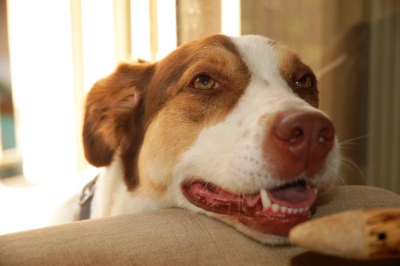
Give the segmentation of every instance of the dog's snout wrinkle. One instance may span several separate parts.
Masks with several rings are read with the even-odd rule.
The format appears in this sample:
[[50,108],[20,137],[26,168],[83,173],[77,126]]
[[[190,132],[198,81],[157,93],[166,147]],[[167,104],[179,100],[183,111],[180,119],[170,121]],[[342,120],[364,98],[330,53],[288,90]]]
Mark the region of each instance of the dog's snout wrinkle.
[[291,179],[303,173],[310,177],[315,175],[323,166],[326,156],[332,148],[334,143],[335,133],[334,127],[331,121],[322,114],[318,112],[295,110],[289,110],[278,113],[275,117],[272,123],[273,127],[267,134],[263,145],[265,156],[271,160],[272,156],[277,164],[277,174],[285,179]]

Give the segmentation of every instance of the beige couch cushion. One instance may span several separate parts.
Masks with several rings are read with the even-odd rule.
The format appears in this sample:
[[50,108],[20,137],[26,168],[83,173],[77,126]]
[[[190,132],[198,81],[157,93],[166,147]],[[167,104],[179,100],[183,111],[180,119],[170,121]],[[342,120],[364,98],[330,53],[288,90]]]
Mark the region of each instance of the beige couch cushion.
[[[308,265],[400,265],[400,261],[390,260],[370,262],[356,262],[312,253],[296,247],[287,246],[283,247],[273,247],[262,245],[250,239],[229,226],[205,216],[196,214],[180,209],[169,209],[138,214],[83,221],[57,226],[0,236],[0,265]],[[355,208],[371,208],[400,206],[400,196],[392,192],[372,187],[355,186],[333,188],[319,197],[315,217]]]

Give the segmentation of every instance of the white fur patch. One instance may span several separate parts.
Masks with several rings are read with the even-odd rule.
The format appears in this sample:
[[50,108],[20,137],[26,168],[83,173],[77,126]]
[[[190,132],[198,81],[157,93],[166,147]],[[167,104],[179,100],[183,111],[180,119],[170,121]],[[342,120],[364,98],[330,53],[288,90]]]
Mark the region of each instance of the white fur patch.
[[[244,60],[252,74],[251,82],[239,101],[236,108],[219,124],[202,130],[193,146],[184,153],[180,161],[176,166],[174,172],[174,177],[181,181],[187,178],[199,178],[216,184],[234,193],[254,193],[263,188],[271,188],[279,184],[279,178],[271,175],[273,166],[266,161],[262,153],[262,142],[272,114],[285,109],[297,109],[323,113],[295,95],[279,73],[276,52],[267,39],[259,36],[246,36],[232,39],[238,47]],[[327,175],[334,175],[333,168]],[[338,148],[336,144],[334,150]]]

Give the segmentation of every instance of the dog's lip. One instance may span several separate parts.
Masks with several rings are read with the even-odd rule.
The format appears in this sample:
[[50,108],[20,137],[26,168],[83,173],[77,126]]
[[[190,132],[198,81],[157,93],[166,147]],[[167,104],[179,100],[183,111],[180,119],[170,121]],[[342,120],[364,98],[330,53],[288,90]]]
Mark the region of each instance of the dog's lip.
[[317,190],[307,186],[304,182],[287,183],[287,184],[271,190],[261,189],[259,193],[255,193],[247,195],[234,194],[214,184],[200,180],[183,182],[182,190],[185,197],[194,205],[207,211],[225,215],[237,217],[238,221],[253,230],[259,231],[263,233],[284,236],[286,237],[292,227],[311,218],[310,208],[316,200]]

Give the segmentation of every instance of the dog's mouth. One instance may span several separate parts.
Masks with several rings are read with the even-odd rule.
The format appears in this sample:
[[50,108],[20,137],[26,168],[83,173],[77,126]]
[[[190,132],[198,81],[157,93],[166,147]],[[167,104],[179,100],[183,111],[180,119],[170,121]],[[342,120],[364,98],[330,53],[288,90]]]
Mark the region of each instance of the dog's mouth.
[[251,229],[262,233],[282,236],[287,237],[290,229],[294,226],[311,218],[311,213],[310,208],[316,200],[317,194],[317,189],[313,188],[303,180],[288,183],[273,189],[269,190],[262,189],[257,193],[249,195],[234,194],[215,185],[204,181],[185,182],[182,186],[182,190],[185,197],[194,205],[207,211],[237,217],[239,222]]

